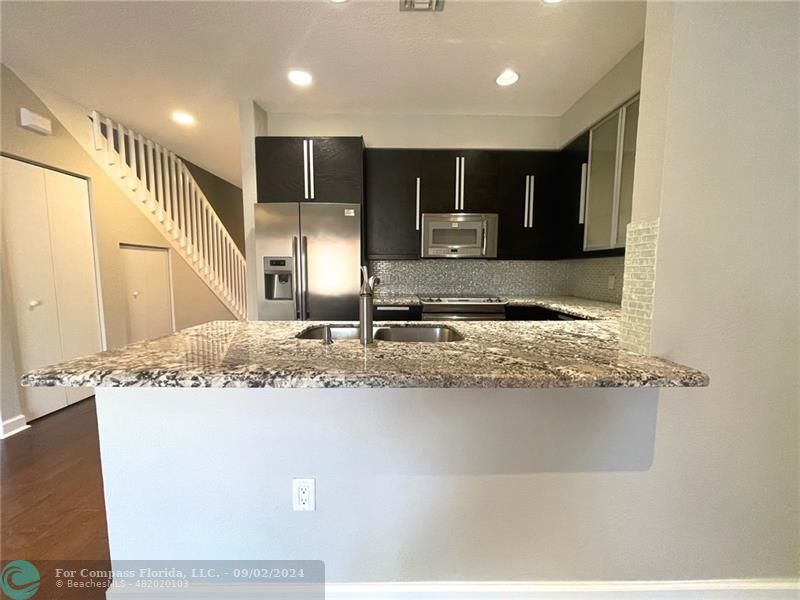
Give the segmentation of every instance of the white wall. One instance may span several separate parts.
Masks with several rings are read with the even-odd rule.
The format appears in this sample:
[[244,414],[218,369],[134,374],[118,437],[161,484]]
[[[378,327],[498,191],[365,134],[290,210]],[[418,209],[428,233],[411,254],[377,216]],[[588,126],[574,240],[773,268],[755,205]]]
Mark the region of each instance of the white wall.
[[319,114],[269,113],[269,134],[277,136],[308,136],[363,135],[367,147],[418,148],[471,148],[553,149],[559,147],[559,117],[534,117],[467,115],[415,115]]
[[257,189],[255,155],[255,137],[268,135],[268,122],[267,113],[251,100],[242,100],[239,105],[240,131],[240,146],[242,170],[242,188],[243,220],[247,276],[248,319],[254,320],[258,318],[258,298],[257,287],[258,267],[255,248],[254,221],[254,206],[257,202]]
[[[722,3],[648,4],[647,16],[648,39],[645,46],[645,65],[658,63],[658,68],[644,70],[640,132],[654,131],[648,157],[664,156],[659,169],[637,170],[634,214],[660,214],[651,352],[704,369],[711,377],[711,387],[703,390],[665,390],[660,394],[656,459],[648,475],[662,490],[652,505],[654,518],[643,531],[659,529],[658,522],[670,523],[657,537],[659,545],[675,548],[671,566],[677,574],[702,573],[707,576],[797,575],[800,566],[798,492],[799,325],[798,320],[798,206],[800,202],[800,85],[800,6],[796,3]],[[667,91],[668,99],[650,97]]]
[[607,114],[633,96],[640,90],[642,67],[643,43],[635,47],[610,71],[605,75],[591,88],[568,110],[560,117],[559,147],[564,146]]
[[[653,543],[670,525],[655,519],[652,502],[662,491],[649,476],[656,437],[656,390],[606,390],[218,389],[99,388],[97,404],[111,560],[258,558],[325,560],[328,582],[625,579],[650,579],[673,575],[676,547]],[[301,513],[291,511],[291,478],[316,477],[317,512]]]

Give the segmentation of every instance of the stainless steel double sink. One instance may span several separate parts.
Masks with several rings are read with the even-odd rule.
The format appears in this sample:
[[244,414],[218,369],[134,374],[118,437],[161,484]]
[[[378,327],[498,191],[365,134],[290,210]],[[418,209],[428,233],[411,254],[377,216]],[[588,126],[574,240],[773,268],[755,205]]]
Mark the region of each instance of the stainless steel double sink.
[[[460,341],[465,339],[460,333],[448,326],[421,326],[382,326],[374,328],[373,339],[388,342],[449,342]],[[359,327],[350,325],[322,325],[312,327],[294,336],[299,339],[324,340],[328,339],[332,341],[343,340],[359,340]]]

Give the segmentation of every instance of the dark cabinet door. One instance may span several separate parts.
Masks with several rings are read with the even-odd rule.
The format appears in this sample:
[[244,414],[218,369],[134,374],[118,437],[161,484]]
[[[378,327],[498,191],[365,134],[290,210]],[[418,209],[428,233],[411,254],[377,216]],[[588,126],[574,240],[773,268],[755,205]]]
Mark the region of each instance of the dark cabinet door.
[[589,140],[588,132],[569,143],[559,154],[559,209],[557,225],[557,237],[559,258],[576,258],[581,256],[583,247],[584,225],[580,223],[581,219],[580,211],[583,207],[583,201],[580,195],[585,194],[586,178],[588,174]]
[[466,150],[460,153],[464,172],[463,183],[463,196],[461,210],[465,212],[476,213],[497,213],[499,206],[498,198],[500,169],[502,165],[502,157],[506,152],[489,150]]
[[311,201],[345,203],[361,203],[363,198],[363,139],[359,137],[336,137],[314,138],[288,137],[256,137],[256,147],[257,193],[259,202],[298,202]]
[[415,150],[383,149],[367,149],[365,153],[365,232],[367,257],[371,259],[415,259],[420,257],[420,239],[419,222],[421,209],[417,205],[417,180],[420,185],[420,195],[422,188],[422,176],[420,170],[420,152]]
[[498,200],[499,208],[498,259],[553,259],[556,254],[553,246],[556,217],[555,204],[558,171],[557,166],[557,153],[549,151],[499,151]]
[[287,137],[258,137],[255,139],[256,159],[257,202],[301,202],[306,200],[303,138]]
[[460,153],[452,150],[418,150],[419,155],[421,178],[421,212],[446,213],[457,212],[456,197],[456,160]]
[[318,137],[309,139],[311,158],[309,166],[310,180],[310,200],[319,202],[342,203],[361,203],[363,199],[363,158],[364,150],[362,137]]
[[590,133],[586,132],[566,146],[559,154],[558,199],[558,207],[555,248],[557,252],[557,258],[581,258],[624,255],[624,248],[594,251],[588,252],[583,250],[584,240],[584,224],[580,223],[581,217],[581,210],[585,210],[584,201],[581,197],[586,194],[587,176],[582,171],[588,171]]

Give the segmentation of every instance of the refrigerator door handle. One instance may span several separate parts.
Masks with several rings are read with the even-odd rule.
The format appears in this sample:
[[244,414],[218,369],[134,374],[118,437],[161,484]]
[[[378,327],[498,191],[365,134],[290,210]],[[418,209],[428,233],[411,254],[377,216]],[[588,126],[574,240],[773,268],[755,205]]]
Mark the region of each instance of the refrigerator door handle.
[[295,318],[299,319],[301,314],[300,297],[300,270],[298,248],[298,237],[293,235],[292,242],[292,259],[293,263],[292,265],[294,272],[294,285],[293,294]]
[[301,249],[302,271],[302,320],[306,320],[309,316],[308,299],[308,240],[307,236],[303,236]]

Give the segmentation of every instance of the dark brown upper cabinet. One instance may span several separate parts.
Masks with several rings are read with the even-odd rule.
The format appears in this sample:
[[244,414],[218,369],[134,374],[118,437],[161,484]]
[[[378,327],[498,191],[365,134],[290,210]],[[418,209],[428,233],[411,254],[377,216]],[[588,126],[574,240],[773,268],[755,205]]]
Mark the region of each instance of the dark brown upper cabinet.
[[495,151],[498,174],[497,200],[499,217],[498,246],[498,259],[547,259],[558,258],[554,242],[558,236],[556,207],[554,191],[558,175],[558,153],[551,151]]
[[364,210],[365,226],[366,254],[368,259],[416,259],[420,257],[420,239],[422,183],[421,152],[416,150],[388,149],[367,149],[365,156],[365,206]]
[[258,202],[312,202],[361,203],[363,199],[364,176],[363,167],[364,149],[362,137],[288,137],[269,136],[256,138],[256,173]]

